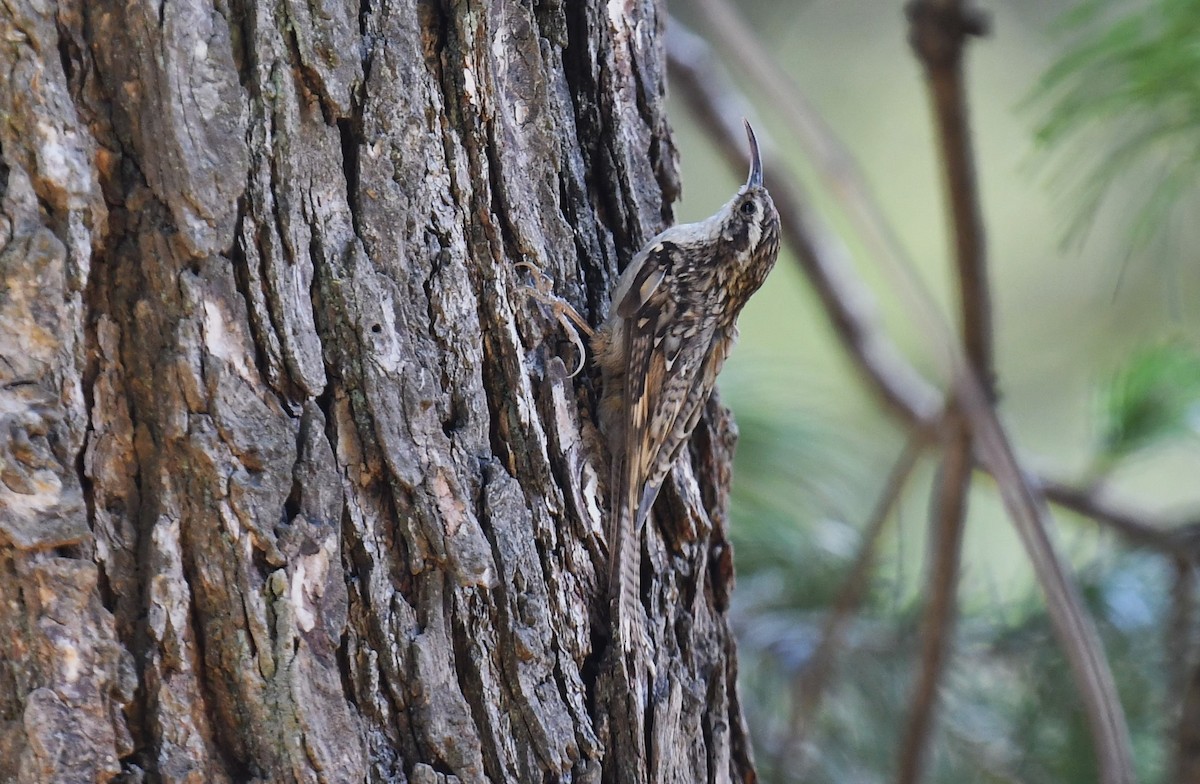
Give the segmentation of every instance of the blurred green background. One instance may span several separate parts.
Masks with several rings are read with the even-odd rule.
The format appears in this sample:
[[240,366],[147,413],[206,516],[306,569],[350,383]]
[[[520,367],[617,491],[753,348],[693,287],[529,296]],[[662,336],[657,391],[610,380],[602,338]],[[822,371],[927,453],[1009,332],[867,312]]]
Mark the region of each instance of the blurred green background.
[[[1091,124],[1074,123],[1050,147],[1037,141],[1038,130],[1064,113],[1040,81],[1050,68],[1108,25],[1114,10],[1082,27],[1061,21],[1073,3],[1018,1],[982,4],[992,20],[990,37],[968,44],[968,90],[993,288],[996,350],[1002,416],[1027,466],[1076,483],[1103,476],[1106,499],[1164,521],[1200,510],[1195,358],[1200,332],[1200,269],[1193,178],[1185,179],[1167,206],[1146,207],[1180,164],[1172,148],[1151,150],[1139,164],[1109,175],[1099,209],[1086,210],[1090,177],[1130,127],[1118,111]],[[735,410],[740,430],[732,513],[739,579],[734,616],[741,643],[742,685],[764,781],[872,782],[892,779],[914,676],[933,461],[922,461],[885,531],[866,606],[855,616],[801,755],[787,751],[794,685],[820,637],[821,622],[860,544],[859,532],[906,437],[869,394],[844,355],[819,303],[786,250],[774,273],[740,318],[741,340],[719,382],[722,399]],[[989,480],[979,476],[971,493],[955,652],[944,685],[928,781],[1091,782],[1096,776],[1076,694],[1052,637],[1032,572]],[[754,0],[736,4],[747,22],[860,163],[888,219],[927,282],[952,314],[949,244],[928,100],[920,68],[909,48],[902,2],[875,0]],[[1168,691],[1169,595],[1175,570],[1159,556],[1132,551],[1109,532],[1056,509],[1057,532],[1100,625],[1130,723],[1141,780],[1169,781],[1172,725],[1179,696]],[[732,74],[752,102],[755,128],[807,184],[813,204],[856,254],[857,272],[872,285],[885,327],[909,359],[936,381],[929,345],[873,260],[864,254],[784,125],[739,73]],[[711,214],[743,180],[726,168],[681,101],[671,100],[685,188],[676,218],[688,222]],[[1172,395],[1170,423],[1147,435],[1146,395],[1159,413],[1163,388]],[[689,0],[669,0],[674,17],[704,38],[710,36]],[[1183,5],[1200,30],[1196,1],[1116,4],[1120,10]],[[1200,134],[1200,112],[1178,111],[1184,139]],[[1086,231],[1071,231],[1081,214],[1092,217]],[[1144,118],[1146,108],[1130,105],[1126,114]]]

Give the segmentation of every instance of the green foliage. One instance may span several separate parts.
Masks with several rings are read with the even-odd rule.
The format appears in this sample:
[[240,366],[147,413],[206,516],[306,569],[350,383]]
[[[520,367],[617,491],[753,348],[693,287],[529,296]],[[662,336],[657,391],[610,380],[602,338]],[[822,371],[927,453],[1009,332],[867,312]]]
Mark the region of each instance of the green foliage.
[[[789,574],[783,582],[769,578],[766,585],[744,586],[755,593],[761,606],[822,607],[832,600],[833,582],[851,558],[859,541],[855,529],[827,511],[828,499],[847,497],[846,480],[830,457],[846,449],[798,416],[788,416],[786,410],[740,409],[738,421],[740,435],[735,472],[733,532],[739,566],[754,575]],[[797,570],[797,564],[807,564],[804,570]]]
[[[787,754],[798,687],[819,641],[828,608],[815,606],[812,597],[786,588],[798,580],[819,597],[831,596],[841,587],[848,558],[834,556],[833,564],[819,560],[832,554],[817,541],[822,536],[793,525],[786,551],[808,553],[801,562],[772,564],[770,559],[738,563],[742,580],[736,595],[742,684],[761,775],[766,782],[885,782],[894,776],[902,731],[910,712],[912,679],[918,665],[920,631],[916,606],[894,604],[886,568],[875,572],[869,601],[849,622],[823,700],[805,741],[802,768]],[[926,780],[938,784],[1021,781],[1030,784],[1092,784],[1097,776],[1085,714],[1040,594],[1032,590],[1022,602],[962,615],[942,690],[933,753]],[[1162,632],[1168,613],[1165,563],[1152,555],[1132,554],[1095,562],[1077,576],[1109,657],[1131,732],[1139,781],[1161,781],[1166,767],[1163,741],[1170,729]]]
[[1138,350],[1102,391],[1100,462],[1102,466],[1109,466],[1141,450],[1184,435],[1195,435],[1200,415],[1200,352],[1183,343],[1173,342]]
[[1042,78],[1033,98],[1051,105],[1037,132],[1037,140],[1045,147],[1062,148],[1068,140],[1074,141],[1079,166],[1084,172],[1075,201],[1068,240],[1079,240],[1090,225],[1111,184],[1120,177],[1140,183],[1147,192],[1130,222],[1134,247],[1149,243],[1164,227],[1186,197],[1193,195],[1200,170],[1200,78],[1200,50],[1195,33],[1200,27],[1200,0],[1154,0],[1133,3],[1126,0],[1086,0],[1061,20],[1059,30],[1075,34],[1076,40]]
[[[804,416],[805,407],[762,389],[730,388],[738,400],[739,437],[732,523],[739,580],[733,615],[739,639],[740,681],[762,781],[778,784],[890,780],[894,776],[902,733],[911,709],[912,684],[920,656],[919,598],[899,602],[895,556],[887,544],[894,534],[885,532],[862,605],[845,627],[819,712],[811,719],[799,768],[790,745],[799,686],[821,641],[828,614],[863,543],[858,525],[875,501],[887,467],[862,465],[865,456],[888,440],[881,433],[857,432],[837,422],[815,422]],[[926,780],[935,784],[1023,781],[1027,784],[1092,784],[1097,775],[1084,711],[1039,591],[1033,586],[1020,602],[964,607],[941,694],[936,735]],[[1168,564],[1151,554],[1102,555],[1077,574],[1089,613],[1095,619],[1111,663],[1130,728],[1139,780],[1160,781],[1167,767],[1165,739],[1170,733],[1163,634],[1169,613]],[[1200,356],[1175,343],[1140,351],[1106,391],[1110,452],[1123,455],[1154,446],[1181,428],[1200,391]],[[925,473],[917,472],[906,492],[923,498],[931,491]],[[923,535],[920,523],[903,533]]]
[[[1167,729],[1164,653],[1161,634],[1167,615],[1165,564],[1151,556],[1131,554],[1095,563],[1078,575],[1089,612],[1096,621],[1113,670],[1131,732],[1139,781],[1159,781],[1164,769],[1162,735]],[[1096,779],[1090,737],[1070,672],[1055,641],[1040,597],[1031,597],[1024,617],[1004,630],[988,648],[988,657],[1018,676],[1013,684],[1022,698],[1013,702],[1008,727],[1014,748],[1022,751],[1013,761],[1019,780],[1031,782],[1089,782]]]

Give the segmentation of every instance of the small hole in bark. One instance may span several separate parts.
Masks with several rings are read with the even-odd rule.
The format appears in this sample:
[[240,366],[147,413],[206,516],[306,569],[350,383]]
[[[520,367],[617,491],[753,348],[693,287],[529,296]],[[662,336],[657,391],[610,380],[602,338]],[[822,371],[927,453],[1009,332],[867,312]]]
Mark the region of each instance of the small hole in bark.
[[380,324],[376,323],[371,326],[371,332],[377,334],[381,333],[382,329]]
[[285,501],[283,513],[283,518],[280,522],[284,525],[290,525],[301,512],[301,498],[303,490],[301,483],[294,476],[292,487],[289,495]]
[[465,404],[461,397],[457,395],[452,395],[450,402],[450,409],[442,422],[442,427],[444,434],[448,437],[468,424],[468,420],[465,414]]

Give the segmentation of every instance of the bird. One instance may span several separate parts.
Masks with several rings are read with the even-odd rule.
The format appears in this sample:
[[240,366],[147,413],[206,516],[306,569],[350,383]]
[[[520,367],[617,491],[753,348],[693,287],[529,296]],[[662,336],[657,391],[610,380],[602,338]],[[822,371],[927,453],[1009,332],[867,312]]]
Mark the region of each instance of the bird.
[[635,255],[614,286],[609,315],[591,337],[592,353],[602,381],[598,420],[610,451],[609,593],[613,631],[626,651],[637,642],[632,634],[640,588],[640,535],[660,490],[695,429],[737,335],[736,319],[753,293],[759,289],[777,260],[780,242],[779,214],[766,188],[758,143],[749,121],[745,122],[751,161],[747,182],[713,215],[699,222],[672,226],[652,238]]

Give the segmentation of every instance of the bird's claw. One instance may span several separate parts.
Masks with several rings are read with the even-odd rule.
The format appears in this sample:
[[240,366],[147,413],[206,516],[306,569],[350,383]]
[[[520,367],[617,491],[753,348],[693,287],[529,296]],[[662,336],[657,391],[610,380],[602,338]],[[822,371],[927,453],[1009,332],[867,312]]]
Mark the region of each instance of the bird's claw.
[[550,308],[578,351],[579,359],[577,366],[568,376],[572,378],[582,371],[586,363],[586,347],[580,335],[580,330],[590,339],[594,333],[593,329],[571,304],[553,292],[551,278],[532,262],[522,261],[516,264],[516,268],[527,267],[533,274],[535,284],[523,287],[536,300]]

